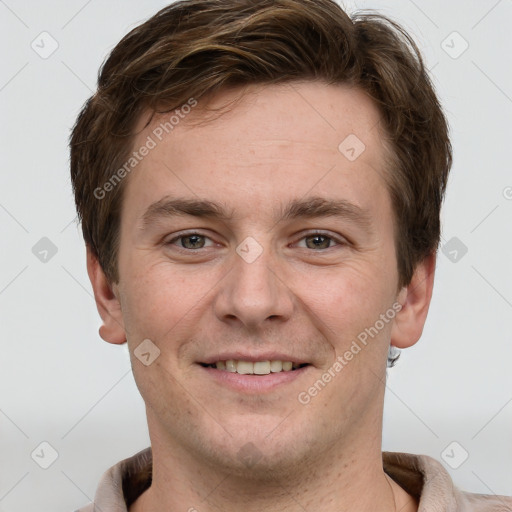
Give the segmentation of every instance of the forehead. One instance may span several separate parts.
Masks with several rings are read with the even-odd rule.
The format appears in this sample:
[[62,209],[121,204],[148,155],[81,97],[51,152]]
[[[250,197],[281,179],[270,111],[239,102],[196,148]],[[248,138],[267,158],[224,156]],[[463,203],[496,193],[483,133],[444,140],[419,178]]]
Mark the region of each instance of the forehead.
[[174,138],[202,136],[206,133],[213,139],[235,129],[238,137],[253,138],[253,142],[267,138],[275,144],[279,142],[290,142],[293,137],[302,137],[302,143],[317,144],[318,149],[338,150],[338,145],[348,135],[355,136],[368,147],[367,156],[376,148],[375,141],[383,139],[384,131],[381,125],[381,117],[374,101],[361,89],[342,84],[330,85],[320,81],[309,81],[269,85],[254,84],[243,87],[230,87],[214,94],[206,94],[198,100],[192,97],[167,112],[159,113],[144,112],[140,117],[135,130],[137,135],[134,141],[134,147],[149,134],[158,142],[163,142],[167,135],[173,134]]
[[[335,190],[350,192],[357,187],[370,190],[370,182],[381,187],[385,180],[386,154],[379,112],[371,99],[359,89],[319,82],[305,82],[267,86],[250,86],[243,89],[229,89],[208,98],[190,100],[167,113],[141,116],[133,147],[134,152],[150,139],[153,147],[129,178],[127,195],[137,193],[138,202],[153,201],[164,195],[165,182],[169,184],[168,194],[179,188],[179,194],[233,202],[242,197],[256,200],[259,193],[260,207],[276,210],[271,198],[291,199],[303,195],[308,188],[327,197]],[[147,198],[142,197],[151,188]]]

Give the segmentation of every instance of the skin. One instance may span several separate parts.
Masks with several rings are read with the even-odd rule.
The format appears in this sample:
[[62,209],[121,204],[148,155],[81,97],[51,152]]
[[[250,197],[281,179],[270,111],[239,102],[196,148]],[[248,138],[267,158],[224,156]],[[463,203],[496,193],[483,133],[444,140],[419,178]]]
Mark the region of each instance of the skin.
[[[214,108],[239,98],[229,111],[204,123],[204,101],[145,157],[127,179],[121,218],[118,284],[109,283],[95,257],[88,251],[88,269],[103,324],[99,333],[108,343],[128,343],[135,380],[145,402],[154,461],[152,486],[130,507],[130,512],[167,510],[232,511],[306,511],[416,511],[418,503],[383,472],[381,449],[387,351],[390,343],[402,349],[413,345],[421,335],[431,298],[435,261],[434,254],[419,265],[410,284],[399,290],[392,207],[386,187],[385,151],[378,109],[361,90],[316,82],[305,82],[283,85],[226,90],[209,99]],[[220,383],[198,364],[210,355],[233,350],[254,353],[272,349],[310,363],[294,380],[260,393],[238,391]],[[352,218],[324,217],[280,220],[279,210],[291,200],[311,197],[346,200],[366,212],[368,223],[363,226]],[[159,217],[144,225],[141,219],[150,205],[170,196],[216,201],[232,214],[231,219],[200,218],[188,215]],[[350,348],[352,341],[398,302],[403,309],[307,404],[299,403],[298,394],[308,389]],[[355,134],[367,147],[352,163],[337,148],[349,134]],[[160,356],[147,367],[133,353],[145,338],[159,347]],[[235,251],[248,236],[256,240],[263,252],[250,264]],[[133,148],[139,148],[162,119],[156,118],[144,129],[148,116],[142,116]],[[245,445],[258,454],[250,465],[238,453]],[[175,239],[187,229],[207,238]],[[314,229],[331,238],[315,239]]]

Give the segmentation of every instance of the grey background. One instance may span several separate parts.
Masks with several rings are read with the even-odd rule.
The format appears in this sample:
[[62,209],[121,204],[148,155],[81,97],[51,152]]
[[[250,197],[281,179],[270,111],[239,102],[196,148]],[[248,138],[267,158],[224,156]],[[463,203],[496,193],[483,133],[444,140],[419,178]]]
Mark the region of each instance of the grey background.
[[[67,137],[81,106],[94,90],[98,67],[112,48],[127,31],[168,3],[163,1],[35,1],[0,0],[0,42],[3,54],[0,69],[1,148],[0,217],[2,240],[0,279],[1,354],[0,367],[0,512],[70,511],[92,500],[100,476],[109,466],[149,445],[144,406],[133,380],[126,346],[112,346],[98,337],[99,320],[86,273],[83,242],[76,221],[68,173]],[[383,449],[431,455],[444,464],[458,486],[474,492],[512,494],[512,340],[510,322],[512,315],[512,174],[510,168],[510,122],[512,111],[512,75],[510,67],[512,8],[511,0],[401,1],[345,2],[347,8],[375,8],[402,23],[413,35],[424,54],[451,124],[455,160],[443,214],[443,252],[439,254],[434,295],[424,335],[416,346],[403,352],[398,365],[389,372],[384,421]],[[39,466],[52,462],[53,449],[58,457],[46,470]],[[52,55],[39,55],[50,51],[57,41],[58,48]]]

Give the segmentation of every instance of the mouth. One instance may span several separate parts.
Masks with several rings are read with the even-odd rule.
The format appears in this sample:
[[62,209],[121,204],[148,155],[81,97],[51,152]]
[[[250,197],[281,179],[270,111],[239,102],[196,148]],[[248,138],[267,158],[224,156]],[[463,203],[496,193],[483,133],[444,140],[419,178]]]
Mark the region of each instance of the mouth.
[[205,368],[210,368],[224,372],[235,373],[243,375],[249,375],[262,376],[275,373],[292,372],[310,365],[307,363],[301,363],[289,361],[275,360],[253,361],[229,359],[227,360],[221,360],[210,364],[206,363],[200,363],[201,366]]

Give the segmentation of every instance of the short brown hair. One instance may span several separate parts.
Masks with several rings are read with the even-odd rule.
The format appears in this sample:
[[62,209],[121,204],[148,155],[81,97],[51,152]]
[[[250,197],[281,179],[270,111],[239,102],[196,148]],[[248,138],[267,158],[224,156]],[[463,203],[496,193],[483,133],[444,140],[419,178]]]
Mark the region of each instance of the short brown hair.
[[129,157],[136,123],[144,111],[171,110],[205,94],[215,93],[221,88],[254,84],[272,84],[308,80],[319,80],[331,84],[346,84],[360,88],[372,98],[379,109],[392,156],[386,174],[395,217],[395,240],[400,287],[408,284],[418,263],[437,250],[440,237],[440,210],[452,158],[447,123],[417,47],[412,39],[398,24],[386,17],[375,13],[359,13],[349,17],[333,0],[186,0],[173,3],[127,34],[112,51],[100,70],[97,92],[86,102],[73,129],[70,141],[71,155],[71,177],[85,241],[97,257],[108,279],[118,282],[117,256],[123,181],[98,200],[96,191],[106,183]]

